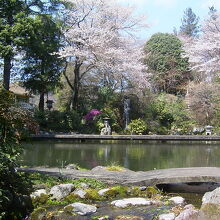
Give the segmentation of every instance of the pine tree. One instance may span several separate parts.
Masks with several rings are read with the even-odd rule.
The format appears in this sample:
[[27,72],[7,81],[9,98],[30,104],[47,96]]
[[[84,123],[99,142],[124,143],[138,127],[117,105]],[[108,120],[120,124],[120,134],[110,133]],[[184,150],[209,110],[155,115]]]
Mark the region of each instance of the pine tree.
[[194,12],[193,12],[191,8],[188,8],[184,11],[184,15],[182,19],[181,18],[182,24],[180,27],[180,34],[183,34],[188,36],[193,37],[197,36],[200,30],[199,21],[199,16],[198,18]]

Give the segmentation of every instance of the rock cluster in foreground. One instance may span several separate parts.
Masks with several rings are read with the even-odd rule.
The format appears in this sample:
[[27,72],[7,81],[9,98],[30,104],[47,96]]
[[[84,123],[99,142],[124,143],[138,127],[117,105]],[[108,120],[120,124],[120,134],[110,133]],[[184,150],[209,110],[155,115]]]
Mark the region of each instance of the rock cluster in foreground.
[[111,186],[107,185],[100,187],[90,183],[85,179],[77,184],[71,183],[65,183],[53,185],[50,187],[43,187],[44,184],[37,185],[37,189],[31,195],[32,200],[35,207],[34,211],[30,215],[29,220],[45,220],[49,219],[58,220],[90,220],[94,219],[103,220],[150,220],[154,219],[163,220],[220,220],[220,187],[211,192],[206,193],[203,198],[200,210],[196,209],[192,204],[186,204],[185,199],[177,195],[171,197],[163,194],[154,187],[144,186],[127,186],[117,185]]

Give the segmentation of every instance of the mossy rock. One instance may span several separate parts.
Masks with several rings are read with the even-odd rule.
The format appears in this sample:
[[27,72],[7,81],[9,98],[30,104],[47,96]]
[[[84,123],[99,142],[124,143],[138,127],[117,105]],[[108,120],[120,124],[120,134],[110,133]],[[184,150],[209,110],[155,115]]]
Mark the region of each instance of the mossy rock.
[[69,194],[69,195],[65,197],[63,201],[68,202],[66,203],[71,203],[78,202],[82,200],[79,196],[73,193]]
[[34,198],[32,198],[32,202],[34,206],[36,206],[41,205],[46,203],[49,197],[47,194],[43,194],[43,192],[41,195]]
[[45,208],[39,207],[40,208],[36,208],[31,214],[31,220],[42,220],[45,216],[47,212],[47,210]]
[[154,198],[158,195],[160,195],[160,191],[157,188],[150,186],[147,187],[146,190],[141,190],[140,187],[136,186],[134,187],[132,187],[130,193],[133,196],[138,196],[150,198]]
[[85,199],[94,201],[97,200],[101,200],[104,198],[98,194],[98,190],[89,188],[90,189],[86,189],[85,192],[86,192]]
[[157,188],[152,186],[148,186],[146,190],[147,195],[149,198],[153,198],[157,195],[162,193],[157,189]]
[[109,199],[117,197],[124,197],[128,195],[128,187],[124,186],[115,186],[111,187],[108,191],[105,192],[105,197]]
[[70,205],[69,205],[65,207],[64,208],[63,210],[66,215],[71,216],[76,216],[77,214],[73,212],[73,207]]

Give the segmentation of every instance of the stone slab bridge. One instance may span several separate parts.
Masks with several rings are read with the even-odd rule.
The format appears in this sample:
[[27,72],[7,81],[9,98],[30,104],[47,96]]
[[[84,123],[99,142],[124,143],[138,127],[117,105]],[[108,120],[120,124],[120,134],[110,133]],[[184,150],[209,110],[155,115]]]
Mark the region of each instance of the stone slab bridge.
[[19,168],[18,171],[31,172],[37,172],[55,176],[63,177],[72,179],[87,178],[92,178],[111,184],[134,185],[142,185],[149,186],[161,184],[184,183],[208,183],[206,182],[215,183],[220,183],[220,168],[216,167],[202,167],[180,168],[165,169],[146,171],[139,171],[137,172],[125,169],[124,171],[108,171],[102,168],[98,169],[98,167],[92,170],[83,171],[79,170],[74,170],[54,168],[47,168],[37,167],[35,168]]

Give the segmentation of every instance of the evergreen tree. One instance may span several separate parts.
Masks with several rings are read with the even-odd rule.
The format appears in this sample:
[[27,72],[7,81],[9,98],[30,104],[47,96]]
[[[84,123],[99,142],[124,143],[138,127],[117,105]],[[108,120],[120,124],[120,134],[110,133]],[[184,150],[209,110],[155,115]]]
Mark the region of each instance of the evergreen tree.
[[188,36],[193,37],[197,36],[200,30],[200,28],[198,24],[199,22],[199,16],[198,18],[194,12],[193,12],[191,8],[187,8],[184,12],[184,15],[181,21],[182,21],[182,25],[180,27],[180,33]]
[[157,33],[152,36],[145,46],[145,52],[146,56],[145,61],[148,67],[148,71],[152,73],[150,78],[152,86],[154,91],[159,92],[165,92],[171,94],[184,94],[185,90],[185,86],[191,77],[191,72],[189,71],[189,67],[188,58],[183,58],[182,55],[183,51],[181,42],[175,35],[171,34]]
[[55,88],[59,82],[59,78],[62,68],[62,61],[56,53],[58,53],[60,46],[61,32],[58,24],[53,21],[51,16],[47,15],[42,15],[35,18],[33,34],[27,41],[27,45],[25,49],[26,50],[26,54],[23,60],[24,62],[24,71],[22,77],[24,82],[24,86],[29,90],[36,94],[37,93],[40,95],[39,110],[44,111],[44,95]]
[[26,14],[26,6],[24,2],[20,0],[1,0],[0,3],[0,57],[3,61],[3,87],[9,91],[9,86],[12,66],[12,62],[14,57],[19,51],[25,40],[26,34],[30,26],[29,23],[31,23],[31,18],[28,18]]

